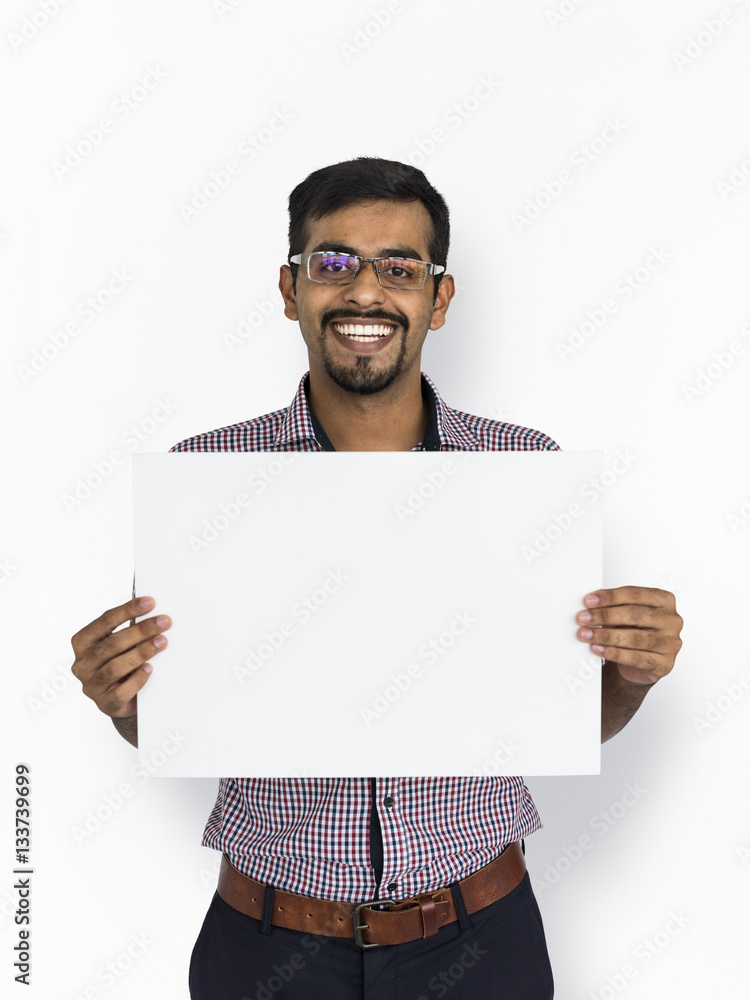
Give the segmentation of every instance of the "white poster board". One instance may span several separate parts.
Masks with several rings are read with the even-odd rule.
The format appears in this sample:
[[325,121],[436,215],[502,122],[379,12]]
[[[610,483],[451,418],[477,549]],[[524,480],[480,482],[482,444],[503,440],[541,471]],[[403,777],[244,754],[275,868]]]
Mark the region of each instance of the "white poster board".
[[157,599],[153,612],[171,616],[167,648],[153,658],[153,674],[138,697],[140,752],[165,758],[158,772],[165,776],[325,776],[523,774],[590,774],[599,772],[600,660],[575,636],[584,594],[601,586],[601,501],[591,484],[603,466],[600,452],[261,453],[145,454],[133,456],[136,593]]

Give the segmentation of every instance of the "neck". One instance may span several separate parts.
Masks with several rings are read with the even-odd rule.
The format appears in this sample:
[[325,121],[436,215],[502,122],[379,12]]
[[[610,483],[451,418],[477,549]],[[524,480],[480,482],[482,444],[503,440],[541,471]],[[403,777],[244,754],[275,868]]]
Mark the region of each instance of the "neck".
[[309,385],[309,400],[311,408],[337,451],[409,451],[423,440],[428,420],[429,407],[422,396],[420,370],[416,367],[393,383],[387,390],[366,397],[342,389],[325,376],[311,367]]

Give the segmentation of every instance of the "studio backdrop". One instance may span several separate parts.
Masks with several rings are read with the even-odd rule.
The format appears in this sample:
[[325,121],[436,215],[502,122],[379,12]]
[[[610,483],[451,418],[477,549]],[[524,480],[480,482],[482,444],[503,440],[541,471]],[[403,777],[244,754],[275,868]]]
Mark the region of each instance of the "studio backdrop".
[[[420,167],[449,203],[453,231],[448,266],[458,288],[443,328],[427,335],[422,364],[449,406],[541,430],[567,450],[604,450],[604,472],[589,488],[604,517],[604,586],[652,586],[673,592],[686,626],[674,670],[651,691],[630,725],[603,748],[601,775],[528,779],[544,825],[525,845],[561,999],[742,994],[750,884],[749,721],[750,661],[745,628],[750,501],[747,448],[750,359],[750,131],[746,111],[750,6],[746,1],[534,0],[490,4],[473,0],[360,0],[336,7],[265,0],[11,0],[0,13],[4,185],[0,194],[0,271],[5,307],[2,397],[6,459],[0,563],[4,620],[4,792],[0,799],[0,935],[4,997],[186,999],[189,954],[215,887],[219,856],[199,844],[217,782],[159,776],[175,742],[141,757],[85,696],[72,673],[71,636],[98,615],[130,598],[133,569],[131,461],[136,454],[167,451],[183,438],[288,406],[308,362],[298,325],[285,318],[276,284],[287,255],[287,195],[310,171],[360,154],[396,159]],[[30,801],[31,849],[17,854],[13,827],[19,787]],[[571,699],[595,681],[587,657],[568,679]],[[31,967],[30,988],[14,980],[24,947]],[[508,750],[489,739],[482,769]],[[18,879],[31,878],[31,895],[21,895]]]

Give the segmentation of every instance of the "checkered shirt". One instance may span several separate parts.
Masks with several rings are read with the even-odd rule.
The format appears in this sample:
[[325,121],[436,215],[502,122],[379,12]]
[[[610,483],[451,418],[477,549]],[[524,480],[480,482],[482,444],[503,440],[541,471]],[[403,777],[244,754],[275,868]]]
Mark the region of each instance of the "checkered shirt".
[[[376,897],[377,882],[370,855],[370,814],[374,806],[382,828],[383,862],[380,897],[398,899],[432,891],[464,878],[492,860],[508,843],[527,836],[542,825],[531,796],[521,776],[376,778],[374,802],[370,778],[223,778],[203,835],[203,845],[226,853],[237,869],[258,881],[294,893],[355,903]],[[191,437],[174,446],[172,452],[259,451],[326,451],[316,435],[306,394],[307,372],[290,406],[256,418]],[[445,405],[430,378],[422,374],[423,393],[430,404],[432,432],[437,431],[437,449],[442,451],[517,450],[559,450],[557,443],[539,431],[455,410]],[[425,450],[422,442],[412,450]]]

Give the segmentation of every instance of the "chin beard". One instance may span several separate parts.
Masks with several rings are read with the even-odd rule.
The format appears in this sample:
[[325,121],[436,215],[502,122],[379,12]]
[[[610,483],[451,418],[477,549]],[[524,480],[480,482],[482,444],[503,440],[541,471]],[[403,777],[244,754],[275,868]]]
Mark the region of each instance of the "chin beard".
[[334,383],[344,390],[361,395],[370,395],[383,391],[391,385],[403,370],[406,351],[406,335],[403,331],[398,355],[389,368],[381,369],[372,363],[375,356],[361,355],[355,356],[353,366],[335,364],[324,346],[321,356],[325,372]]

